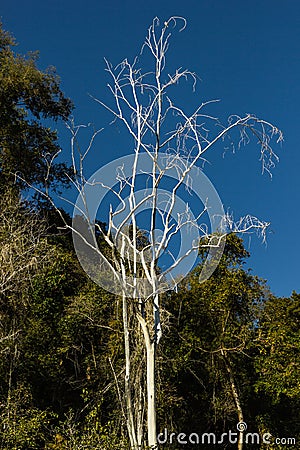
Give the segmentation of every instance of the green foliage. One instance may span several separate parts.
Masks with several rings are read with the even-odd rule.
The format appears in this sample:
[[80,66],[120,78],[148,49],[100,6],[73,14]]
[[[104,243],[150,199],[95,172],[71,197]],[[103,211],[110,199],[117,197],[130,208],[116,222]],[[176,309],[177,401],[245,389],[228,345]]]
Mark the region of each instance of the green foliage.
[[[249,255],[244,249],[242,240],[234,235],[228,235],[224,253],[218,267],[210,279],[199,285],[199,275],[201,265],[186,279],[177,295],[172,295],[166,308],[174,314],[171,323],[171,332],[167,338],[165,353],[172,364],[171,378],[177,387],[177,395],[183,399],[182,406],[185,426],[190,430],[210,428],[223,430],[224,424],[237,423],[237,411],[232,391],[228,368],[237,385],[243,404],[247,404],[250,400],[251,392],[249,377],[253,371],[251,367],[252,344],[255,333],[254,323],[265,295],[265,289],[263,283],[242,269],[243,259]],[[201,251],[203,257],[206,253]]]
[[129,448],[128,440],[123,436],[118,435],[114,428],[114,424],[109,422],[104,427],[100,424],[98,412],[96,409],[92,409],[86,417],[84,421],[79,423],[74,413],[70,411],[66,414],[65,419],[58,425],[54,431],[54,442],[46,444],[45,450],[93,450],[97,449],[106,450],[128,450]]
[[[37,68],[37,53],[31,53],[26,56],[15,54],[12,48],[15,44],[13,38],[0,25],[0,170],[0,189],[2,190],[9,184],[14,184],[16,172],[29,183],[39,185],[44,183],[46,179],[47,186],[54,181],[69,182],[65,173],[69,171],[64,163],[54,164],[49,172],[49,166],[54,156],[60,149],[57,140],[57,133],[47,126],[45,120],[56,121],[60,119],[66,120],[69,116],[72,109],[72,102],[65,97],[60,88],[60,82],[53,67],[44,72]],[[18,178],[16,183],[22,188],[27,186]]]
[[270,394],[275,401],[279,401],[281,396],[300,399],[300,336],[299,332],[300,324],[300,294],[293,293],[291,298],[280,298],[272,297],[266,302],[259,324],[259,354],[256,359],[256,368],[260,375],[256,385],[256,390],[261,390]]
[[0,418],[1,423],[0,434],[1,450],[35,450],[43,448],[46,442],[47,430],[53,415],[46,410],[39,410],[33,406],[32,397],[29,389],[23,385],[18,385],[11,393],[9,400],[6,405],[1,407]]
[[[0,366],[1,440],[3,449],[48,449],[65,450],[129,448],[124,417],[121,413],[115,376],[118,380],[118,388],[122,393],[124,366],[122,322],[118,298],[106,292],[86,278],[79,265],[70,244],[70,236],[46,235],[45,228],[37,229],[34,215],[21,205],[7,202],[8,211],[3,209],[1,241],[7,251],[17,244],[5,238],[8,231],[16,233],[22,227],[21,254],[36,256],[36,265],[1,295],[1,356]],[[232,234],[228,238],[224,255],[219,266],[211,278],[204,283],[198,284],[200,265],[181,286],[177,294],[166,293],[162,301],[167,311],[163,312],[164,338],[158,348],[157,375],[159,429],[166,427],[174,432],[214,431],[223,432],[237,425],[237,413],[231,387],[228,366],[236,383],[247,424],[253,429],[271,433],[275,436],[296,436],[299,413],[298,365],[299,337],[299,295],[295,294],[289,299],[277,299],[270,295],[263,282],[243,269],[243,260],[247,255],[240,240]],[[34,230],[38,232],[39,239],[33,240]],[[36,247],[31,251],[32,242],[36,242]],[[287,422],[290,412],[293,418]]]
[[[300,375],[300,295],[294,292],[290,298],[277,298],[273,296],[265,303],[259,323],[257,335],[257,354],[255,359],[256,379],[254,383],[255,389],[264,405],[259,418],[259,425],[275,436],[290,436],[300,440],[299,426],[300,420],[300,387],[299,383]],[[281,446],[282,450],[287,447]]]
[[[0,436],[3,449],[48,449],[65,450],[129,448],[124,417],[120,412],[118,389],[122,392],[124,371],[123,340],[121,313],[118,298],[106,292],[86,278],[79,265],[72,248],[69,235],[46,234],[45,224],[38,224],[38,216],[19,203],[17,195],[3,198],[0,226],[0,242],[5,250],[2,254],[18,255],[18,261],[34,258],[36,263],[17,275],[16,281],[1,292],[0,390],[1,418]],[[214,431],[224,432],[237,424],[237,411],[232,392],[228,366],[236,383],[247,424],[253,429],[271,433],[275,436],[296,436],[299,413],[298,359],[299,345],[299,295],[295,294],[289,299],[278,299],[270,295],[263,282],[243,269],[243,259],[249,255],[244,249],[241,240],[232,234],[228,239],[221,262],[212,277],[204,283],[198,284],[200,265],[180,287],[178,294],[166,293],[162,301],[166,309],[162,314],[164,338],[158,348],[157,371],[157,398],[159,429],[166,427],[174,432]],[[3,280],[7,280],[7,273],[13,273],[16,262],[6,272],[2,263]],[[50,213],[51,227],[56,219]],[[292,413],[292,419],[286,420]]]

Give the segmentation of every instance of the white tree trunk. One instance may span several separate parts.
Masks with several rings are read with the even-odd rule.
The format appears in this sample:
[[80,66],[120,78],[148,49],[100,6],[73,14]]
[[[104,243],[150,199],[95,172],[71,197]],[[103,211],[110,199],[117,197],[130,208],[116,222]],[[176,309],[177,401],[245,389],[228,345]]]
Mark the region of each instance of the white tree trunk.
[[137,441],[133,410],[131,394],[131,382],[130,359],[130,345],[128,324],[128,320],[127,301],[125,293],[123,293],[123,316],[124,336],[125,358],[125,395],[127,415],[127,427],[129,435],[130,443],[132,450],[138,450],[138,446]]
[[155,364],[156,344],[155,340],[151,341],[148,327],[146,322],[144,318],[138,313],[138,319],[140,323],[144,336],[146,349],[147,360],[147,424],[148,442],[148,446],[152,449],[157,449],[157,441],[156,418],[155,391]]
[[[222,352],[221,353],[224,359],[226,368],[229,375],[230,384],[233,397],[235,405],[237,410],[238,420],[240,424],[244,423],[244,419],[243,412],[239,397],[238,391],[230,364],[230,362],[228,361],[226,352],[222,350]],[[243,438],[244,432],[242,428],[239,432],[238,446],[238,450],[242,450],[243,448]]]
[[151,449],[157,448],[156,418],[155,395],[155,342],[149,342],[146,347],[147,355],[147,404],[148,410],[147,414],[148,434],[148,444]]

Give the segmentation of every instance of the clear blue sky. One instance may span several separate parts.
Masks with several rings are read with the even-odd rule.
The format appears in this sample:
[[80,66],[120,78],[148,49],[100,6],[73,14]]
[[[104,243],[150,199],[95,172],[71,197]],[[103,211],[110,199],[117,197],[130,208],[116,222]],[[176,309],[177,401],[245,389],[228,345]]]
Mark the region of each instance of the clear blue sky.
[[[272,181],[266,174],[262,176],[258,150],[254,143],[233,155],[228,153],[223,159],[221,150],[207,156],[211,162],[206,172],[217,189],[225,206],[230,208],[237,217],[249,213],[271,222],[271,228],[266,247],[254,237],[245,243],[251,254],[250,264],[254,273],[266,279],[272,291],[277,295],[289,296],[292,290],[300,291],[299,260],[300,246],[298,233],[300,228],[299,194],[300,190],[299,172],[300,166],[300,2],[296,0],[253,0],[247,3],[236,0],[213,0],[157,1],[145,2],[118,0],[112,2],[92,0],[84,2],[76,0],[28,0],[24,2],[13,0],[2,3],[0,12],[5,29],[12,32],[19,43],[19,51],[40,50],[40,67],[56,66],[65,93],[72,98],[76,106],[75,117],[78,122],[93,122],[98,126],[106,125],[108,117],[89,97],[88,92],[100,98],[107,98],[106,85],[108,79],[104,71],[103,56],[107,57],[114,65],[126,57],[133,58],[138,52],[149,25],[155,15],[164,20],[173,15],[184,16],[188,22],[186,30],[176,36],[170,56],[172,65],[182,66],[196,72],[201,79],[195,95],[197,101],[218,98],[222,100],[216,110],[218,115],[253,113],[274,123],[283,130],[285,138],[284,146],[278,149],[280,162],[273,172]],[[120,141],[113,132],[99,140],[97,167],[122,154]],[[62,142],[67,156],[67,141],[63,137]]]

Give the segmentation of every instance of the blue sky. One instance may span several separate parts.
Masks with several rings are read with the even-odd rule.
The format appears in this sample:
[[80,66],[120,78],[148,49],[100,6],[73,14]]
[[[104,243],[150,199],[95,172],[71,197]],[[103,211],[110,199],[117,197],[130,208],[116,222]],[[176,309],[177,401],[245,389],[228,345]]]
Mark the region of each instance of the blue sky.
[[[17,51],[40,50],[39,67],[44,68],[50,65],[56,66],[65,93],[73,99],[76,107],[74,115],[77,122],[85,123],[92,122],[99,127],[107,124],[110,116],[91,100],[88,94],[108,100],[107,77],[104,71],[104,56],[115,65],[126,57],[130,60],[138,53],[152,19],[157,16],[164,21],[172,15],[184,16],[187,20],[187,29],[180,34],[176,33],[169,55],[172,67],[180,66],[196,72],[200,78],[195,95],[191,93],[194,104],[211,99],[222,99],[210,112],[220,117],[250,112],[275,124],[284,131],[284,146],[276,148],[281,160],[274,170],[272,179],[266,174],[262,175],[258,149],[254,142],[233,154],[227,152],[223,158],[220,147],[206,156],[210,162],[205,171],[217,189],[225,207],[229,207],[236,217],[249,213],[271,222],[266,246],[254,236],[244,242],[251,253],[249,264],[254,273],[266,279],[272,291],[277,295],[289,296],[292,290],[300,291],[299,262],[300,245],[298,235],[300,224],[299,195],[300,191],[299,171],[300,167],[299,125],[300,113],[300,5],[299,0],[271,0],[244,2],[236,0],[201,0],[136,2],[116,0],[112,2],[91,0],[84,2],[65,0],[40,1],[30,0],[23,2],[12,0],[1,5],[0,13],[5,28],[13,33],[20,45]],[[95,169],[122,154],[121,139],[114,128],[108,128],[97,142]],[[63,132],[61,141],[67,159],[68,143]]]

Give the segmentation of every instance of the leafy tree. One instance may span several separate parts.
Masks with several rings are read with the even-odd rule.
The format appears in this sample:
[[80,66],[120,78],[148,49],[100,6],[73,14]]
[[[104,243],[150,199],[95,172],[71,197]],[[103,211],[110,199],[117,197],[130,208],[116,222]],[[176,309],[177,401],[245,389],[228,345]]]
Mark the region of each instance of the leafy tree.
[[[4,432],[0,432],[3,448],[17,448],[24,449],[43,448],[42,443],[53,440],[51,427],[55,426],[55,430],[63,436],[61,448],[81,448],[89,442],[91,448],[105,448],[104,444],[108,438],[108,428],[121,437],[125,419],[114,413],[119,407],[112,367],[120,376],[123,366],[120,356],[122,345],[122,333],[116,315],[116,304],[115,299],[87,280],[67,242],[67,237],[40,236],[43,256],[38,254],[39,246],[34,251],[27,241],[26,228],[22,227],[24,249],[28,247],[31,258],[36,257],[37,261],[32,274],[28,269],[27,278],[21,277],[19,284],[7,286],[6,290],[2,292],[0,309],[2,330],[0,351],[2,355],[0,366],[1,387],[0,392],[0,414]],[[20,229],[20,219],[15,224],[16,230]],[[70,422],[70,414],[74,415],[74,420]],[[72,438],[70,426],[75,433]]]
[[48,264],[51,259],[51,253],[47,247],[45,237],[46,227],[45,223],[37,213],[30,210],[22,203],[14,189],[6,189],[6,194],[0,197],[0,351],[1,355],[0,366],[1,383],[0,388],[0,413],[1,421],[0,444],[2,449],[34,449],[39,448],[44,436],[44,427],[48,419],[48,413],[37,409],[33,403],[30,387],[18,377],[20,368],[23,361],[22,346],[24,342],[25,322],[31,306],[30,297],[32,286],[42,266]]
[[[173,371],[166,383],[175,383],[177,399],[183,398],[180,425],[191,432],[198,429],[224,432],[239,421],[254,421],[249,411],[253,390],[253,353],[252,344],[255,334],[255,322],[267,291],[262,282],[243,269],[243,260],[250,254],[244,249],[242,240],[232,233],[227,239],[223,255],[219,265],[209,280],[199,285],[199,274],[202,268],[201,263],[181,286],[178,294],[170,297],[170,309],[173,315],[171,322],[171,331],[167,338],[165,353],[167,364],[172,364]],[[201,247],[200,254],[205,259],[205,249]]]
[[300,407],[300,387],[299,383],[300,375],[300,294],[293,292],[290,298],[278,298],[272,295],[265,304],[259,322],[257,345],[258,350],[255,362],[255,367],[257,374],[255,388],[261,399],[261,403],[265,406],[257,420],[261,429],[271,433],[275,436],[293,436],[299,439]]
[[[60,88],[60,81],[52,66],[44,72],[38,69],[37,65],[38,53],[30,53],[26,56],[16,54],[12,49],[16,45],[12,36],[4,30],[0,23],[0,191],[4,189],[8,184],[13,184],[15,180],[15,174],[19,175],[29,183],[37,185],[44,183],[48,185],[53,181],[68,182],[66,175],[67,168],[64,163],[52,164],[54,157],[60,150],[57,138],[57,132],[48,126],[49,121],[67,120],[72,110],[72,102],[63,93]],[[25,183],[17,177],[16,182],[20,188],[27,187]]]
[[260,377],[257,383],[257,389],[265,391],[273,397],[275,401],[279,400],[281,395],[293,398],[300,398],[300,387],[299,383],[300,375],[300,338],[299,334],[300,322],[300,295],[294,292],[290,298],[278,298],[273,296],[268,300],[264,306],[263,312],[259,322],[259,355],[256,359],[256,367],[260,374]]
[[53,418],[53,414],[46,410],[40,410],[34,406],[32,396],[29,388],[19,383],[12,391],[10,404],[0,410],[1,429],[0,436],[0,445],[2,450],[39,450],[43,448],[47,438],[47,428]]

